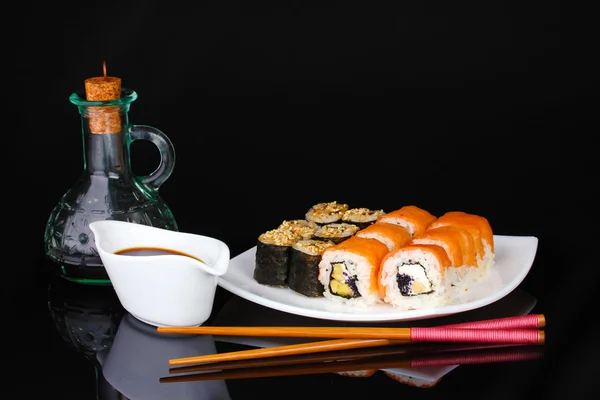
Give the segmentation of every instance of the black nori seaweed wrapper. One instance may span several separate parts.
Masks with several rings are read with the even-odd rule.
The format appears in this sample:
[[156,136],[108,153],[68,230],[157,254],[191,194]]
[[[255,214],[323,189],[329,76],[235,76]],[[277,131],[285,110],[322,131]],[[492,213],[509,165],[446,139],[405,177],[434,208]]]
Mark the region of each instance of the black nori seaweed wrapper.
[[321,259],[321,255],[310,255],[298,250],[291,248],[290,253],[288,279],[289,288],[300,294],[310,297],[323,297],[324,287],[318,278],[319,273],[319,269],[318,265]]
[[341,216],[336,219],[327,221],[322,221],[316,220],[314,219],[309,221],[316,223],[315,224],[319,227],[320,227],[333,223],[339,223],[343,222]]
[[352,224],[358,226],[358,229],[361,230],[375,223],[376,222],[375,220],[362,222],[354,221],[350,219],[346,220],[345,220],[342,222]]
[[283,246],[266,244],[258,240],[255,259],[255,265],[253,277],[259,284],[278,287],[288,287],[288,270],[290,250],[291,246]]
[[319,236],[315,234],[311,239],[315,240],[326,241],[331,241],[335,244],[338,244],[348,239],[354,235],[348,236],[326,237]]

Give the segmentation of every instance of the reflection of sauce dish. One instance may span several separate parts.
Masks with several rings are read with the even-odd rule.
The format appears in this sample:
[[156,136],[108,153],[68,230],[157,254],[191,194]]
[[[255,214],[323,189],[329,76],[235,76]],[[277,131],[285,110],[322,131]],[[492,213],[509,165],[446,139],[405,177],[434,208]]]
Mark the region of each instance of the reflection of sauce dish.
[[51,281],[48,290],[48,307],[54,323],[63,340],[82,354],[88,359],[94,359],[97,352],[108,349],[111,345],[121,319],[125,312],[118,299],[116,294],[111,286],[84,285],[72,282],[56,275]]
[[157,332],[155,327],[141,322],[128,313],[122,319],[114,341],[108,352],[100,357],[104,379],[113,387],[128,398],[133,400],[174,399],[180,400],[197,399],[225,400],[230,399],[226,383],[220,380],[201,382],[189,382],[173,385],[158,382],[160,378],[169,374],[169,359],[193,355],[212,354],[217,353],[214,341],[212,336],[196,335],[179,335],[161,334]]

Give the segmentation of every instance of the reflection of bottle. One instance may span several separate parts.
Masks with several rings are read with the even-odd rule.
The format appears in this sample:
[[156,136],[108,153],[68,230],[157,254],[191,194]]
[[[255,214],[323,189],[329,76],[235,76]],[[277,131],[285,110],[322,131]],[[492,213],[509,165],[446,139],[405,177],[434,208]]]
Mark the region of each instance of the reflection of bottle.
[[48,306],[55,325],[60,334],[67,344],[73,347],[87,359],[95,360],[97,352],[109,348],[114,338],[120,320],[125,312],[112,286],[83,286],[55,275],[50,283],[48,291]]
[[97,399],[124,399],[103,377],[98,355],[106,353],[112,345],[120,322],[125,312],[112,286],[83,286],[57,275],[51,278],[48,290],[48,306],[56,328],[64,341],[90,361],[95,369]]

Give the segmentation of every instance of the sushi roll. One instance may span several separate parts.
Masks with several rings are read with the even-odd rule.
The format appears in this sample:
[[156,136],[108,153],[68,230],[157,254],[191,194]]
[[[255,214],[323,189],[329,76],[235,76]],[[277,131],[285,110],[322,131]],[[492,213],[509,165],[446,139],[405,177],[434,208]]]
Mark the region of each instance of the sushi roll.
[[461,246],[461,240],[456,231],[442,227],[438,228],[430,229],[423,233],[411,239],[411,244],[434,244],[444,248],[449,259],[453,266],[458,267],[463,265],[463,250]]
[[322,283],[318,280],[319,270],[319,264],[322,254],[325,249],[334,245],[333,241],[328,241],[308,239],[303,239],[293,243],[290,255],[288,274],[288,284],[289,288],[296,292],[304,295],[308,297],[323,297],[324,288]]
[[259,284],[283,288],[288,286],[287,281],[288,276],[289,258],[292,244],[301,239],[298,235],[288,230],[280,229],[274,229],[263,233],[258,237],[256,249],[255,262],[255,267],[253,273],[253,277]]
[[331,223],[319,227],[313,236],[313,239],[320,240],[330,240],[337,244],[353,236],[359,229],[357,225],[345,223]]
[[321,203],[315,204],[309,209],[305,215],[305,219],[309,221],[313,222],[319,225],[323,225],[331,223],[340,222],[343,215],[345,211],[347,211],[349,207],[348,204],[340,203],[333,201],[334,202]]
[[367,227],[358,231],[355,236],[366,238],[370,238],[378,240],[387,246],[389,251],[391,251],[397,248],[408,244],[412,238],[408,230],[400,225],[382,222],[378,222],[370,225]]
[[450,225],[438,226],[440,227],[429,228],[427,231],[411,240],[411,244],[435,244],[443,247],[446,251],[454,267],[478,267],[477,254],[473,237],[467,230],[457,226]]
[[444,214],[431,224],[429,228],[435,228],[449,225],[462,228],[468,231],[472,236],[474,240],[477,253],[477,264],[484,271],[493,265],[495,257],[494,239],[492,229],[487,219],[481,216],[460,211],[452,211]]
[[315,233],[319,226],[315,223],[310,221],[301,219],[295,220],[284,220],[277,229],[289,230],[304,239],[309,239],[313,237]]
[[411,240],[410,244],[428,244],[440,246],[445,250],[453,268],[447,268],[449,284],[453,286],[463,286],[467,281],[467,277],[476,280],[484,276],[481,269],[478,268],[474,243],[472,236],[469,232],[461,228],[448,225],[429,229],[424,233],[415,237]]
[[376,222],[377,218],[385,214],[384,210],[372,210],[368,208],[350,208],[342,214],[341,222],[357,225],[359,229],[363,229],[372,224]]
[[401,310],[421,309],[442,306],[448,303],[450,298],[450,285],[448,281],[446,269],[453,268],[444,248],[436,245],[424,244],[403,246],[385,255],[382,261],[378,276],[379,296],[386,302]]
[[387,246],[375,239],[363,238],[355,236],[324,250],[319,265],[319,279],[325,289],[324,296],[333,302],[361,307],[382,302],[378,293],[378,272],[381,261],[388,252]]
[[436,220],[437,217],[425,210],[413,205],[408,205],[400,208],[400,209],[384,214],[377,219],[377,222],[384,222],[396,224],[405,227],[413,237],[422,233]]

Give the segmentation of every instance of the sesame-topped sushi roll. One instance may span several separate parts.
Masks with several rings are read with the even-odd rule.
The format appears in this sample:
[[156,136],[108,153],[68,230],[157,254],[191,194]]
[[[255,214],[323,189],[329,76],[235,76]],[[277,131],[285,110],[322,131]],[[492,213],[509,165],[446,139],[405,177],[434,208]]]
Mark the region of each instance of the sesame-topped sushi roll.
[[292,244],[301,239],[298,235],[289,230],[281,229],[272,229],[258,236],[253,277],[257,282],[263,285],[278,287],[287,287],[289,259]]
[[360,230],[356,234],[357,237],[370,238],[378,240],[387,245],[389,252],[397,248],[408,244],[411,239],[411,235],[407,229],[399,225],[382,222],[379,222],[372,224],[365,228]]
[[315,204],[309,209],[305,215],[305,219],[313,222],[319,225],[322,225],[336,222],[340,222],[343,215],[345,211],[347,211],[349,207],[348,204],[340,203],[333,201],[334,202],[321,203]]
[[346,223],[331,223],[319,227],[313,236],[314,239],[321,240],[330,240],[337,244],[352,237],[359,229],[357,225]]
[[344,212],[342,216],[342,222],[346,223],[355,224],[361,229],[365,228],[370,225],[376,222],[377,218],[385,214],[384,210],[374,210],[367,208],[361,207],[363,208],[351,208]]
[[427,211],[416,206],[412,205],[408,205],[394,211],[384,214],[377,219],[377,222],[393,223],[407,228],[412,237],[424,232],[436,219],[436,217]]
[[300,219],[295,220],[284,220],[277,229],[289,230],[304,239],[311,239],[319,227],[317,224],[311,221]]
[[378,293],[378,272],[381,261],[388,252],[388,247],[376,239],[362,238],[354,236],[336,245],[324,250],[319,266],[319,279],[325,289],[324,296],[333,302],[362,307],[382,302]]
[[335,244],[331,241],[308,239],[303,239],[293,243],[290,255],[288,275],[288,284],[289,288],[296,292],[309,297],[323,297],[324,288],[322,283],[318,280],[319,268],[319,263],[324,250]]

